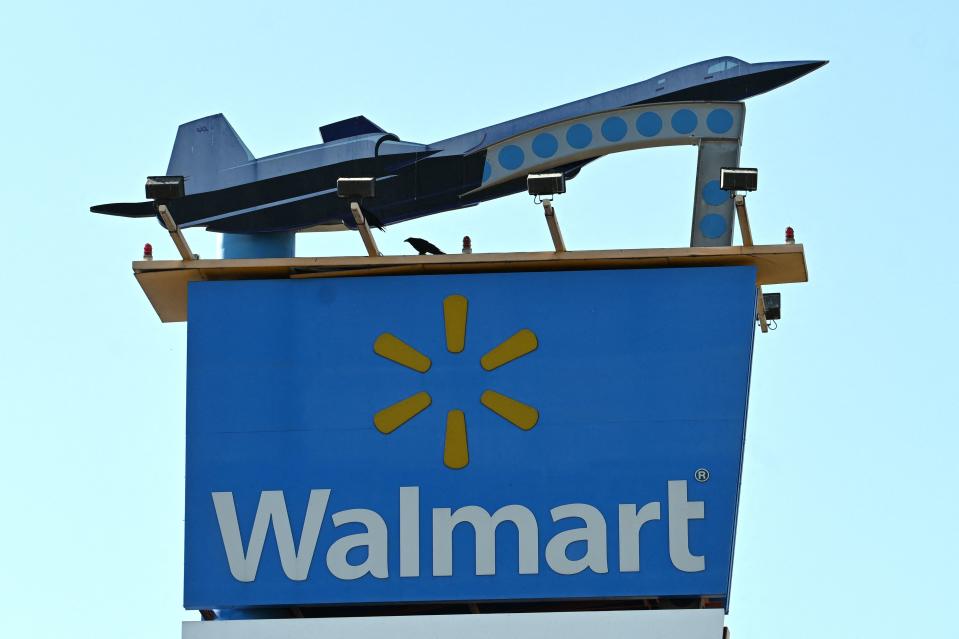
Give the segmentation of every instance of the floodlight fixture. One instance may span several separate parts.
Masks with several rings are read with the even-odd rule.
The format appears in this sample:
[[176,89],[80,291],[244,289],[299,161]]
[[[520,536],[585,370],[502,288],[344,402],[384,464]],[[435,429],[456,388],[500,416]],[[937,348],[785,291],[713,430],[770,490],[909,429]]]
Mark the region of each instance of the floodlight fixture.
[[720,188],[725,191],[731,192],[740,191],[753,191],[757,190],[758,175],[758,169],[754,168],[742,168],[728,167],[720,169]]
[[765,316],[767,320],[779,320],[781,317],[781,298],[780,293],[776,292],[774,293],[764,293],[762,294]]
[[168,201],[174,199],[183,197],[185,194],[185,180],[184,176],[149,176],[146,181],[145,190],[147,198],[157,201]]
[[528,193],[534,196],[534,201],[537,203],[544,200],[551,200],[554,195],[566,193],[565,176],[561,173],[549,173],[545,174],[529,174],[527,180]]
[[565,252],[566,248],[552,202],[554,195],[566,193],[565,176],[561,173],[549,173],[545,174],[529,174],[527,178],[528,193],[534,196],[534,204],[542,204],[547,223],[556,252]]
[[337,179],[337,195],[341,198],[345,198],[351,200],[359,200],[365,198],[371,198],[375,197],[375,178],[370,177],[350,178],[341,178]]

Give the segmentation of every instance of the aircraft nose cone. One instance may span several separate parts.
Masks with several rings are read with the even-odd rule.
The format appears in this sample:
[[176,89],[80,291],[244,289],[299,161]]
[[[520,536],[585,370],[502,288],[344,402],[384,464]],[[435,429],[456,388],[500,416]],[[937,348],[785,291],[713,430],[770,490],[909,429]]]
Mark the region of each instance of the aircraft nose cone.
[[751,72],[747,77],[747,85],[736,99],[741,99],[764,93],[794,81],[825,65],[828,61],[818,60],[820,61],[796,61],[761,63],[751,66]]
[[828,64],[828,60],[819,60],[815,61],[801,61],[789,63],[786,69],[788,69],[793,79],[796,79],[814,71]]

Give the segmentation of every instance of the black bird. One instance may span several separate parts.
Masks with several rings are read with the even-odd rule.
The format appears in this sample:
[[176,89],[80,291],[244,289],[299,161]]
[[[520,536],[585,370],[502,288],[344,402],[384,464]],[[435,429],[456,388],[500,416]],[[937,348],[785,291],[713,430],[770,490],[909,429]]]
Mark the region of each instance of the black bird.
[[441,250],[427,240],[420,238],[411,237],[404,240],[404,241],[410,244],[420,255],[424,255],[428,253],[436,255],[445,254]]
[[371,212],[364,210],[363,213],[369,225],[373,226],[383,232],[385,232],[381,222],[378,217]]

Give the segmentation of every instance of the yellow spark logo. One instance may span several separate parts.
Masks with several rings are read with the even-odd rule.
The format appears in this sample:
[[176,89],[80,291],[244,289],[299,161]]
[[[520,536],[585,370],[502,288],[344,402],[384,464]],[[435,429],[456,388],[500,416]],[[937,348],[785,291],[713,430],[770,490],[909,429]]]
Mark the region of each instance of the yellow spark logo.
[[[484,406],[522,430],[532,429],[538,421],[538,411],[532,407],[493,390],[485,390],[479,399]],[[374,416],[374,425],[382,434],[389,434],[431,405],[432,399],[427,392],[419,392],[377,412]],[[461,410],[451,410],[447,413],[444,452],[444,464],[451,469],[463,469],[469,462],[465,413]],[[480,363],[484,370],[492,371],[535,350],[538,345],[536,335],[528,329],[522,329],[482,356]],[[428,357],[390,333],[383,333],[374,341],[374,352],[391,361],[421,373],[426,373],[433,364]],[[451,353],[460,353],[465,349],[468,300],[459,294],[446,297],[443,304],[445,324],[446,348]]]

